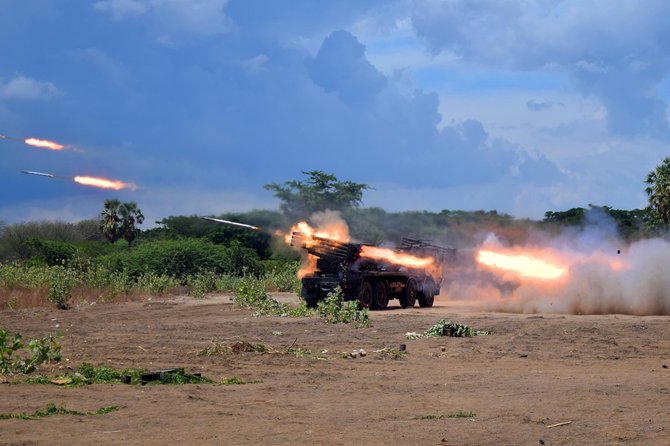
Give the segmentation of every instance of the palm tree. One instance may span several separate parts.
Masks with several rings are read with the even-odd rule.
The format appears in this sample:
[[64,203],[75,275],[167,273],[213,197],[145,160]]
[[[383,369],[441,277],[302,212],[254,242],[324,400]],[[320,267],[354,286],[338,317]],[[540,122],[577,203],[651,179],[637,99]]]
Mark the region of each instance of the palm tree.
[[649,209],[653,224],[658,225],[662,222],[664,234],[667,234],[670,221],[670,157],[666,157],[663,162],[648,174],[645,183],[648,186],[644,189],[648,196],[649,202]]
[[114,243],[121,237],[119,225],[121,223],[121,219],[119,215],[119,209],[122,203],[117,199],[110,199],[105,200],[103,210],[100,215],[100,227],[102,234],[112,243]]
[[120,235],[122,238],[128,242],[128,246],[130,247],[133,241],[141,231],[135,226],[143,223],[144,217],[141,211],[135,202],[125,202],[120,205],[119,212],[121,218]]

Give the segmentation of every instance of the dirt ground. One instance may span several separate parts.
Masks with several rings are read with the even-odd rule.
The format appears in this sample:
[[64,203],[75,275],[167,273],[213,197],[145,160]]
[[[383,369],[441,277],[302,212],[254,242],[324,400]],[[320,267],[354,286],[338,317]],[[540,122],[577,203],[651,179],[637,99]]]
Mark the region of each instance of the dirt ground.
[[[97,416],[58,415],[36,420],[0,419],[0,445],[66,444],[71,445],[259,444],[546,445],[670,445],[670,317],[610,315],[590,316],[488,313],[462,302],[437,301],[434,308],[405,310],[395,307],[371,314],[372,328],[358,328],[345,324],[330,325],[317,318],[252,317],[252,312],[236,307],[225,294],[196,299],[187,297],[156,298],[118,304],[83,304],[66,311],[48,308],[0,311],[0,328],[20,333],[27,339],[62,332],[63,363],[41,368],[37,373],[59,375],[86,362],[118,368],[142,368],[152,370],[177,367],[217,380],[234,377],[254,383],[235,385],[208,384],[154,385],[99,384],[76,387],[30,384],[9,376],[10,383],[0,384],[0,413],[32,412],[51,403],[80,411],[93,411],[104,406],[121,406],[119,411]],[[443,317],[492,334],[468,338],[448,337],[406,340],[405,332],[424,332]],[[201,356],[195,354],[216,342],[228,345],[238,341],[264,344],[270,352],[248,352]],[[406,355],[400,359],[385,356],[378,350],[406,345]],[[345,359],[342,353],[364,348],[367,356]],[[281,300],[298,302],[293,295],[278,295]]]

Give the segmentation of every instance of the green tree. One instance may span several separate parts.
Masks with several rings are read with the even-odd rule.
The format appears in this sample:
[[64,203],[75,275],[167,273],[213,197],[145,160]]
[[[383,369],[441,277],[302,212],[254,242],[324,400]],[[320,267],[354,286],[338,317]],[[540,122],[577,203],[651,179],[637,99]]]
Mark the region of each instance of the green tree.
[[127,241],[129,248],[140,232],[136,225],[142,224],[145,218],[135,202],[125,202],[120,205],[119,214],[121,218],[120,233],[121,238]]
[[335,175],[329,174],[322,171],[302,171],[308,178],[304,181],[293,180],[284,182],[283,184],[272,183],[265,185],[266,189],[272,191],[281,202],[280,207],[286,216],[293,220],[306,218],[316,211],[322,211],[327,209],[344,211],[359,207],[362,202],[362,192],[371,188],[367,185],[350,181],[338,181]]
[[109,199],[104,202],[103,210],[100,215],[100,229],[107,240],[111,243],[115,243],[120,237],[120,228],[121,218],[119,214],[119,209],[122,203],[117,199]]
[[663,162],[648,174],[645,181],[646,186],[645,191],[647,193],[649,205],[648,208],[651,226],[662,226],[663,233],[667,235],[670,222],[670,157],[666,157]]
[[109,199],[104,201],[104,208],[100,215],[100,228],[105,237],[112,243],[122,238],[128,242],[129,247],[140,232],[136,225],[143,223],[144,217],[141,211],[135,202],[121,202],[117,199]]

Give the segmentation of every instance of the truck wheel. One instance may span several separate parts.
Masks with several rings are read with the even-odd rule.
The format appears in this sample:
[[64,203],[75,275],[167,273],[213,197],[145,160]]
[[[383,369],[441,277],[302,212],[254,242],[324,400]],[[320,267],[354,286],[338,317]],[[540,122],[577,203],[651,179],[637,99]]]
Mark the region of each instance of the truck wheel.
[[410,307],[411,308],[415,306],[417,295],[417,288],[415,279],[409,278],[405,286],[405,289],[403,294],[399,299],[401,307],[404,308]]
[[374,290],[372,305],[371,310],[381,310],[385,309],[388,305],[389,300],[386,285],[382,280],[376,283]]
[[373,298],[373,291],[372,287],[368,281],[363,281],[361,284],[358,299],[362,308],[370,308],[372,304]]
[[419,294],[418,298],[420,307],[432,307],[434,302],[434,295],[432,291],[427,291]]
[[423,286],[423,290],[418,293],[418,298],[420,307],[432,307],[434,302],[435,290],[435,284],[432,279],[428,279]]
[[318,299],[316,298],[305,298],[305,303],[308,308],[317,308],[318,304]]

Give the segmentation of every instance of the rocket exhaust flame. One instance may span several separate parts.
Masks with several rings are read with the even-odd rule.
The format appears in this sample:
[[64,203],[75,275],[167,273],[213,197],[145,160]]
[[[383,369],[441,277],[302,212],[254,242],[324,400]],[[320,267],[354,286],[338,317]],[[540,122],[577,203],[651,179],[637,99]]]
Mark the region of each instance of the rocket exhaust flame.
[[31,137],[25,138],[19,138],[7,135],[0,134],[0,139],[6,139],[24,143],[34,147],[56,151],[59,151],[67,148],[70,149],[73,148],[53,141]]
[[34,138],[27,138],[23,140],[25,144],[40,148],[58,151],[63,150],[65,146],[52,141]]
[[504,270],[514,272],[523,277],[550,280],[560,278],[566,274],[566,269],[560,267],[553,264],[548,261],[525,254],[516,254],[516,255],[497,253],[490,250],[480,250],[477,254],[477,261],[490,267]]
[[87,176],[76,176],[72,177],[52,174],[48,173],[32,171],[21,171],[22,173],[32,175],[60,179],[70,179],[79,184],[106,189],[118,190],[125,189],[136,190],[137,186],[133,183],[128,183],[117,180],[113,180],[102,178]]
[[103,178],[94,177],[86,176],[76,176],[72,179],[78,183],[84,185],[96,187],[106,189],[118,190],[125,189],[136,190],[137,186],[132,183],[127,183],[117,180],[111,180]]
[[360,254],[361,257],[385,261],[394,264],[404,266],[410,268],[426,268],[433,265],[434,261],[433,257],[418,257],[408,254],[395,251],[391,249],[372,246],[362,246]]

